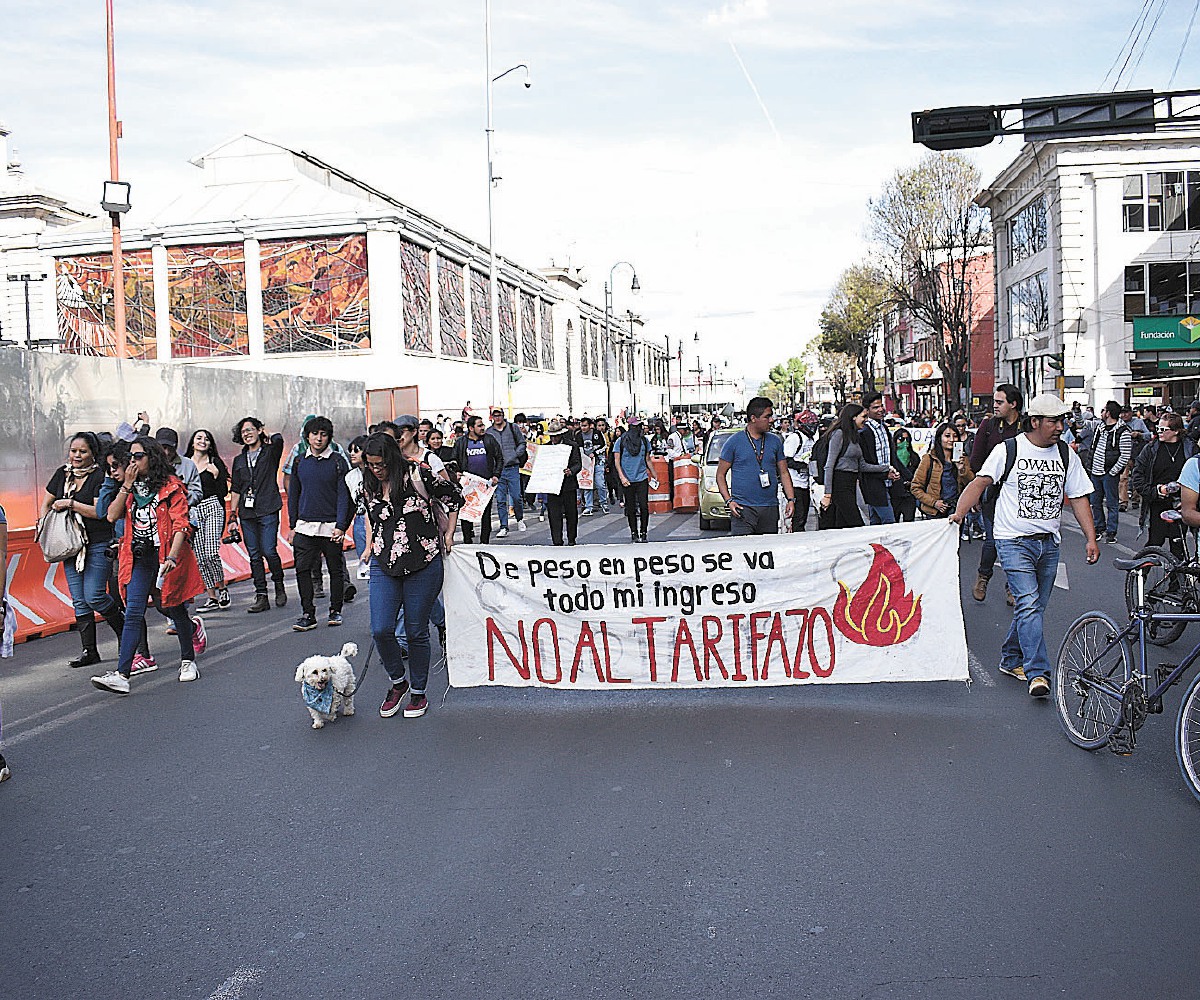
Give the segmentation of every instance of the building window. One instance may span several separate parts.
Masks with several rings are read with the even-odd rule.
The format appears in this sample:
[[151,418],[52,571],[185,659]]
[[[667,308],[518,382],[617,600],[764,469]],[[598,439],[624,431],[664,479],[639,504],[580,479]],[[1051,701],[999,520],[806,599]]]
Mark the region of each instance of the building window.
[[1124,232],[1155,231],[1200,231],[1200,171],[1162,171],[1124,176],[1123,182],[1122,219]]
[[262,240],[260,251],[260,261],[265,351],[270,354],[366,349],[370,347],[369,294],[366,235],[289,240]]
[[1146,316],[1146,308],[1145,265],[1138,264],[1125,267],[1124,288],[1124,318],[1125,322],[1131,322],[1135,316]]
[[1008,313],[1010,338],[1026,337],[1048,329],[1049,323],[1048,290],[1047,271],[1041,271],[1013,285],[1008,287]]
[[1046,203],[1042,195],[1021,210],[1007,224],[1009,259],[1010,267],[1044,249],[1047,244],[1047,230]]
[[1147,315],[1182,315],[1186,312],[1188,300],[1187,293],[1187,267],[1185,262],[1149,263],[1148,298],[1148,308]]

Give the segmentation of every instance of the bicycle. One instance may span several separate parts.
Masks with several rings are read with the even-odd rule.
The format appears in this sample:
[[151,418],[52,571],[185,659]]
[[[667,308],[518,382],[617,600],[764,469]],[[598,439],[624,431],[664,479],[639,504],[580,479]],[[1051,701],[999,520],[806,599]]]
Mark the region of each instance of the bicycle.
[[[1146,572],[1144,600],[1153,611],[1167,613],[1200,613],[1200,587],[1194,570],[1200,567],[1200,559],[1194,547],[1189,544],[1190,531],[1186,530],[1178,510],[1163,512],[1162,519],[1177,526],[1182,558],[1164,548],[1148,546],[1136,552],[1135,559],[1150,554],[1162,556],[1162,565]],[[1162,647],[1172,644],[1184,633],[1187,623],[1178,621],[1154,621],[1148,626],[1147,639],[1151,644]],[[1133,574],[1126,574],[1125,599],[1128,612],[1133,615],[1139,605]],[[1168,491],[1178,495],[1178,483],[1168,484]]]
[[[1146,661],[1150,627],[1155,624],[1186,624],[1200,621],[1200,612],[1157,612],[1148,605],[1145,590],[1146,575],[1154,569],[1200,577],[1200,566],[1183,566],[1166,552],[1150,549],[1131,559],[1114,559],[1113,565],[1134,580],[1136,603],[1124,628],[1102,611],[1091,611],[1077,618],[1068,629],[1059,651],[1052,683],[1053,700],[1062,730],[1070,741],[1083,749],[1096,750],[1106,746],[1115,753],[1129,756],[1136,747],[1137,733],[1149,715],[1163,713],[1163,696],[1200,658],[1200,642],[1178,664],[1162,663],[1151,669]],[[1175,749],[1181,772],[1192,795],[1200,802],[1200,673],[1196,673],[1183,696],[1175,728]]]

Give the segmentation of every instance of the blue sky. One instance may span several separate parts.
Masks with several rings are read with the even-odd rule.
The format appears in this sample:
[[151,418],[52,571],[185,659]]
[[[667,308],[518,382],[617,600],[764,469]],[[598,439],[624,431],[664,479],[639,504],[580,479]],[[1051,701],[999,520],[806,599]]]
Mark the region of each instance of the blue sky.
[[[612,263],[627,259],[637,266],[643,291],[636,299],[619,287],[615,308],[642,314],[648,335],[684,336],[693,366],[695,331],[702,363],[730,361],[730,371],[756,378],[815,336],[817,317],[839,272],[861,256],[867,201],[893,171],[920,158],[910,139],[911,110],[1098,90],[1143,6],[1143,0],[1018,0],[994,5],[958,0],[679,0],[673,4],[619,0],[493,0],[494,73],[522,61],[533,68],[532,90],[510,76],[495,87],[498,173],[496,241],[499,251],[532,267],[569,261],[586,269],[585,296],[598,303]],[[480,240],[486,238],[483,0],[343,0],[318,3],[311,0],[116,0],[122,171],[140,205],[155,205],[200,177],[188,159],[243,131],[311,152]],[[5,30],[0,37],[0,118],[10,127],[31,180],[84,202],[95,201],[107,171],[104,21],[102,0],[4,0]],[[1146,0],[1160,17],[1135,76],[1126,71],[1121,87],[1167,87],[1194,0]],[[976,154],[986,182],[1016,153],[1020,142],[1012,139]],[[1174,82],[1177,89],[1200,86],[1200,38],[1193,37]]]

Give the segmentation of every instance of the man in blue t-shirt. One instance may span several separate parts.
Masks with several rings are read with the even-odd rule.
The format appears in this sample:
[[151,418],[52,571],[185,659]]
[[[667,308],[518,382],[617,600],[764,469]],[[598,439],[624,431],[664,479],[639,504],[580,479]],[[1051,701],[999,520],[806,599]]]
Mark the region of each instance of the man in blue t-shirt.
[[745,432],[731,436],[724,444],[717,468],[717,485],[730,511],[730,532],[734,535],[779,533],[778,489],[782,484],[787,501],[786,514],[790,521],[794,503],[794,494],[781,439],[769,430],[773,417],[772,403],[768,398],[759,396],[748,403]]

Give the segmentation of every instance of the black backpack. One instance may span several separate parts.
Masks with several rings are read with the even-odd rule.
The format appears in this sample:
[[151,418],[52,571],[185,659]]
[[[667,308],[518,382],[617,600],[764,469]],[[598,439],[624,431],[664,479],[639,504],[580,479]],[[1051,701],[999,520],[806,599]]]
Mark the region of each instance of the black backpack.
[[[829,450],[829,443],[833,430],[819,437],[813,448],[812,459],[815,464],[814,479],[818,484],[825,486],[824,479],[824,472]],[[837,459],[840,459],[848,447],[849,441],[843,434],[842,447]]]

